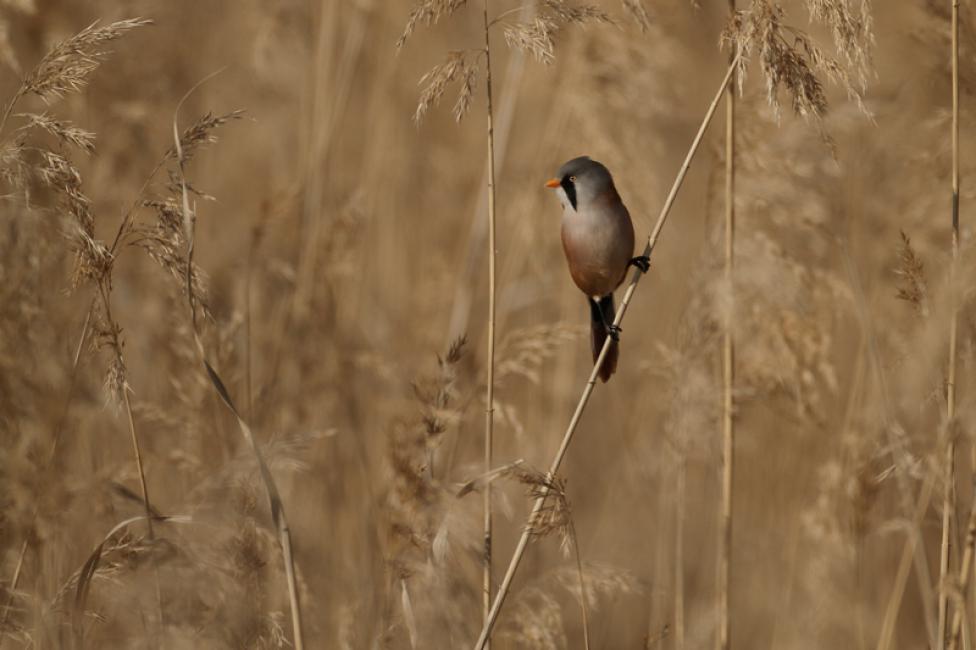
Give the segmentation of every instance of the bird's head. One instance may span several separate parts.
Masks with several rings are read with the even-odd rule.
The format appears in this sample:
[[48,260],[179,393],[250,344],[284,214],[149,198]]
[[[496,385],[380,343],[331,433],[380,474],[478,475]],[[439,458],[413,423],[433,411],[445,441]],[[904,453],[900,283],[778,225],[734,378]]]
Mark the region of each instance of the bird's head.
[[564,163],[557,172],[555,177],[546,182],[546,186],[556,190],[562,204],[573,209],[574,211],[612,193],[616,194],[612,177],[608,169],[602,164],[586,156],[581,156]]

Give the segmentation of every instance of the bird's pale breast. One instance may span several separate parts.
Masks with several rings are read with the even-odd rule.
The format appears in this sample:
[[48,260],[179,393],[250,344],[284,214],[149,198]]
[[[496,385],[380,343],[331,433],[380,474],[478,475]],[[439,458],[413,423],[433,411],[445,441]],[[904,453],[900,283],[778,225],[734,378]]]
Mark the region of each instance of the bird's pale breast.
[[577,212],[568,206],[564,211],[562,222],[562,242],[572,278],[581,291],[590,296],[604,296],[613,292],[623,280],[633,254],[634,234],[632,223],[625,206],[618,200],[595,202]]

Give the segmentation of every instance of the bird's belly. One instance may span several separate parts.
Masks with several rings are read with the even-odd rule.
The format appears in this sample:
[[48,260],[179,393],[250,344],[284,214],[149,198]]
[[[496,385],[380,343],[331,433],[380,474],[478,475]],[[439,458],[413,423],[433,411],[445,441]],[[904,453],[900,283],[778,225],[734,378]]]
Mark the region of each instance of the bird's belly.
[[572,279],[579,289],[589,296],[605,296],[613,292],[623,280],[633,251],[633,230],[625,231],[628,224],[609,223],[591,224],[575,215],[576,219],[565,219],[562,228],[562,241]]

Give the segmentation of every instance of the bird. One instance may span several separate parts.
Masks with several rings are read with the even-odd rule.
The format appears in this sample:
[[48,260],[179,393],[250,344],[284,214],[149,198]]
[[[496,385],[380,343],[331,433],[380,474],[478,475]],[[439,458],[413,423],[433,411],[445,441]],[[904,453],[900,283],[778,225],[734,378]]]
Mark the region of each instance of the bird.
[[635,266],[645,273],[649,270],[649,257],[633,255],[635,239],[631,217],[616,188],[611,174],[605,165],[587,156],[581,156],[564,163],[545,186],[555,190],[562,205],[561,239],[570,274],[575,284],[586,296],[590,309],[592,355],[595,364],[608,336],[612,343],[598,373],[601,380],[606,383],[616,370],[619,354],[619,327],[613,324],[615,317],[614,292],[623,281],[630,266]]

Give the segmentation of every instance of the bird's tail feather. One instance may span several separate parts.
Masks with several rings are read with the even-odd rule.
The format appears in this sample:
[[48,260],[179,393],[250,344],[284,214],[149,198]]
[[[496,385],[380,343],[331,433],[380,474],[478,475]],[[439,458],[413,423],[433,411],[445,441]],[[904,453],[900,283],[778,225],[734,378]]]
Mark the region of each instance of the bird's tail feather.
[[[591,299],[591,344],[594,363],[597,361],[608,334],[606,325],[614,323],[615,311],[613,296],[612,294],[600,299],[598,303]],[[610,346],[599,371],[599,378],[606,383],[616,370],[619,353],[618,343],[614,341]]]

